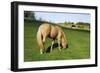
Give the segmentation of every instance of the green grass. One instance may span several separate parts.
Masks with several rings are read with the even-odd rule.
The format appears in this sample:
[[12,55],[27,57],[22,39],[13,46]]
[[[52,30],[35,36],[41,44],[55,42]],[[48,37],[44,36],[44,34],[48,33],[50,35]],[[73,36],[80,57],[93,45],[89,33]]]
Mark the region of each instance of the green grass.
[[[33,21],[35,22],[29,21],[25,21],[24,28],[24,61],[28,62],[29,61],[38,61],[53,60],[62,60],[77,59],[85,59],[90,58],[90,33],[89,31],[75,30],[70,29],[62,28],[64,30],[65,34],[68,39],[68,41],[69,47],[65,49],[61,49],[63,50],[60,52],[57,47],[53,49],[53,52],[49,53],[45,53],[41,55],[39,49],[39,47],[37,43],[36,35],[39,25],[43,22],[37,22]],[[46,44],[45,45],[47,49],[51,44],[51,39],[48,38],[46,41]]]

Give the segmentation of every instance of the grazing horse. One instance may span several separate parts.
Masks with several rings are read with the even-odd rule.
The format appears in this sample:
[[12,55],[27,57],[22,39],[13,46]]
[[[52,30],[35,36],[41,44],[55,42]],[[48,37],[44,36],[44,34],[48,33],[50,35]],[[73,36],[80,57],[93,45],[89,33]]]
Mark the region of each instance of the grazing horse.
[[40,54],[43,54],[45,52],[45,48],[44,45],[47,37],[51,38],[52,39],[52,43],[51,47],[50,52],[52,52],[53,45],[56,38],[58,41],[58,48],[61,52],[61,49],[60,44],[61,44],[63,48],[67,48],[68,44],[67,40],[66,39],[65,35],[63,31],[59,26],[55,26],[48,23],[45,23],[41,25],[40,26],[37,33],[37,41],[40,48]]

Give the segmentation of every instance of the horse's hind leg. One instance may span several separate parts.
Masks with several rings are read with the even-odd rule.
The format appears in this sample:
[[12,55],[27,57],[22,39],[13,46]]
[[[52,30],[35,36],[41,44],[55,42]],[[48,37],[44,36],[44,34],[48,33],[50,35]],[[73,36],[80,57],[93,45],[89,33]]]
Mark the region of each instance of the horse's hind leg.
[[[46,39],[46,35],[44,35],[43,38],[43,45],[45,45],[45,43]],[[42,50],[43,54],[45,51],[45,46],[44,47]]]

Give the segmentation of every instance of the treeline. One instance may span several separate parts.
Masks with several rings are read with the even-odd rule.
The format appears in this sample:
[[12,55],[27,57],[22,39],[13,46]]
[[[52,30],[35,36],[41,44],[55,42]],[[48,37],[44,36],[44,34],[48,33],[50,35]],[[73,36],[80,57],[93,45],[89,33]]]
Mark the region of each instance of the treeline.
[[35,13],[32,11],[24,11],[24,19],[31,20],[36,20]]
[[90,23],[82,22],[75,22],[77,23],[71,22],[63,22],[65,23],[60,23],[58,24],[63,24],[67,25],[71,24],[72,25],[90,25]]

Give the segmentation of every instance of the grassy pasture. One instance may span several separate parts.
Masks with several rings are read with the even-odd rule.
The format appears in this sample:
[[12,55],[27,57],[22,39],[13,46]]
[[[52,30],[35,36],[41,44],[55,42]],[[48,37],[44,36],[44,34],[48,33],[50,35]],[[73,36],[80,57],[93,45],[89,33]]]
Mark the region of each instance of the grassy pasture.
[[[48,52],[41,55],[39,49],[39,47],[37,43],[36,35],[39,25],[43,22],[35,21],[25,21],[24,24],[24,60],[25,62],[32,61],[38,61],[53,60],[63,60],[78,59],[85,59],[90,58],[90,32],[88,31],[77,30],[62,28],[65,33],[66,36],[68,40],[69,47],[65,49],[62,49],[61,53],[58,49],[58,47],[56,47],[52,50],[54,51],[50,53]],[[45,47],[47,48],[50,47],[51,43],[52,40],[48,38],[46,41]]]

